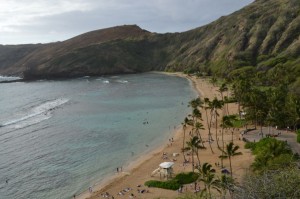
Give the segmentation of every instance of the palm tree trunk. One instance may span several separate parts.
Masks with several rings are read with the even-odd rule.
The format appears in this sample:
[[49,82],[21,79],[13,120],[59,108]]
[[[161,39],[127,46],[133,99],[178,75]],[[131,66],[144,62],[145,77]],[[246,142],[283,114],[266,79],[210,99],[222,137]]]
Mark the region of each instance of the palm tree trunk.
[[199,154],[199,150],[197,148],[196,153],[196,154],[198,162],[198,166],[200,167],[200,163]]
[[227,89],[227,98],[228,100],[226,104],[227,110],[227,115],[230,115],[229,110],[229,102],[228,104],[229,100],[229,91]]
[[202,146],[205,147],[203,141],[202,136],[201,138],[201,134],[199,130],[197,130],[197,135],[200,139]]
[[185,137],[186,131],[186,127],[183,127],[184,132],[183,143],[182,151],[184,159],[184,162],[186,162],[186,159],[184,151],[185,149]]
[[228,156],[230,165],[230,169],[231,179],[233,177],[232,170],[231,157],[232,156]]
[[[222,156],[224,156],[224,145],[225,147],[224,138],[224,129],[222,126]],[[223,168],[224,167],[223,162],[223,158],[221,158],[221,167]]]
[[212,153],[214,154],[214,152],[211,145],[211,130],[210,126],[211,128],[208,116],[207,109],[205,109],[207,121],[208,131],[208,135],[209,145]]
[[218,128],[216,127],[218,127],[217,118],[217,113],[215,113],[215,123],[216,133],[215,137],[216,135],[216,140],[218,148],[220,148],[219,143],[218,134],[217,130],[218,132]]
[[208,188],[209,198],[211,199],[211,189],[209,185]]
[[192,147],[192,170],[194,173],[194,149]]

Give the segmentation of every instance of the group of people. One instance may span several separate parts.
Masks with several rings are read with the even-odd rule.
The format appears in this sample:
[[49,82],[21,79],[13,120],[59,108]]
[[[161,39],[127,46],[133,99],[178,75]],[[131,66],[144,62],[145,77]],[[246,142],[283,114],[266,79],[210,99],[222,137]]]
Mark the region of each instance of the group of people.
[[162,159],[165,159],[163,160],[168,159],[168,157],[167,153],[163,152]]
[[112,196],[107,192],[104,193],[100,195],[104,198],[110,198],[111,196],[111,199],[114,199],[114,196]]
[[[129,195],[129,198],[136,198],[136,196],[133,192],[132,194],[133,189],[129,187],[127,188],[126,188],[120,191],[117,195],[122,196],[126,195],[126,193],[131,192]],[[137,188],[137,192],[141,194],[145,193],[149,193],[149,190],[143,189],[139,189],[143,186],[141,185],[137,185],[138,189]],[[113,199],[113,196],[112,197]]]
[[[126,195],[124,194],[132,190],[129,186],[128,188],[126,188],[122,190],[117,194],[119,195]],[[132,195],[133,195],[133,194],[132,193]]]
[[173,136],[170,140],[169,138],[169,142],[168,146],[172,146],[172,144],[174,141]]

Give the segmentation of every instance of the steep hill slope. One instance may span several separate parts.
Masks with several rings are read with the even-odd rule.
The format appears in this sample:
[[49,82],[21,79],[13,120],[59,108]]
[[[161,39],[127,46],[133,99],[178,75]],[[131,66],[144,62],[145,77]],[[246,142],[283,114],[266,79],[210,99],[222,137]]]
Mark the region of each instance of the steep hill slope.
[[192,30],[178,35],[178,41],[174,47],[177,50],[173,60],[168,63],[168,68],[178,70],[183,70],[187,67],[210,67],[214,72],[221,73],[226,73],[226,72],[242,66],[256,66],[263,60],[280,55],[286,55],[294,58],[298,58],[300,50],[300,0],[256,0],[255,2],[244,8],[226,17],[222,17],[209,25]]
[[130,73],[157,70],[202,71],[226,76],[231,71],[244,66],[252,66],[259,70],[268,70],[279,64],[289,67],[300,76],[300,0],[257,0],[248,6],[230,15],[223,17],[208,25],[181,33],[156,34],[145,31],[136,26],[122,26],[95,31],[81,35],[66,41],[36,46],[16,57],[14,62],[6,62],[1,58],[5,56],[12,57],[10,53],[0,51],[0,74],[23,74],[25,78],[45,78],[68,77],[87,75],[98,75],[120,73]]
[[[138,40],[144,36],[152,34],[147,31],[141,29],[134,25],[129,26],[121,26],[98,30],[86,33],[75,37],[65,41],[34,46],[34,50],[30,51],[24,56],[15,57],[15,62],[8,67],[6,67],[5,63],[0,63],[4,69],[2,70],[4,74],[21,74],[25,76],[25,78],[43,78],[70,77],[85,74],[90,74],[91,67],[89,64],[94,58],[94,54],[88,54],[88,57],[84,57],[89,51],[84,52],[83,49],[103,44],[107,42],[114,41]],[[111,52],[107,48],[108,53],[115,53]],[[69,59],[66,61],[60,61],[60,60]],[[84,53],[80,55],[76,52]]]
[[31,53],[39,47],[42,45],[0,45],[0,71],[6,70],[10,67],[16,63],[16,61],[21,59]]

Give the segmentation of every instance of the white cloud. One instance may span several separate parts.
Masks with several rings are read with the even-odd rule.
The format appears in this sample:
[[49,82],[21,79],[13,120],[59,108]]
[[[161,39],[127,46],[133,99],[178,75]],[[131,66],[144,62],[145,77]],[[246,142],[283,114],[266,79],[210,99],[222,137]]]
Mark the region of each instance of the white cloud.
[[[81,1],[61,1],[57,0],[51,1],[40,0],[36,1],[32,1],[22,0],[23,1],[15,0],[0,0],[0,30],[8,32],[12,30],[15,32],[17,26],[21,26],[33,23],[35,23],[35,19],[42,17],[55,15],[68,12],[75,11],[86,11],[92,8],[87,2]],[[14,26],[16,28],[10,28]]]
[[168,32],[183,31],[203,25],[216,19],[219,17],[230,13],[253,1],[254,0],[151,0],[50,0],[0,0],[0,43],[15,43],[23,40],[23,43],[30,43],[47,42],[59,40],[63,40],[81,33],[97,29],[119,25],[128,24],[136,24],[150,31],[159,32]]

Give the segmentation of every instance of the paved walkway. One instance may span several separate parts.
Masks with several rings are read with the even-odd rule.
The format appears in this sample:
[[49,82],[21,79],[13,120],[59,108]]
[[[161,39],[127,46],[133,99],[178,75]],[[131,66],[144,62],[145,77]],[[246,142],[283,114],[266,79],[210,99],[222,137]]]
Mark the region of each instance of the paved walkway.
[[[277,135],[279,136],[275,137],[276,139],[284,141],[287,141],[294,153],[298,153],[300,156],[300,145],[296,140],[296,135],[294,132],[283,130],[278,130],[274,128],[270,128],[270,131],[268,127],[263,127],[262,130],[264,138],[265,136],[265,135],[270,133],[270,135]],[[259,141],[262,137],[262,136],[260,133],[260,127],[259,129],[247,132],[247,133],[242,136],[251,142],[255,141]]]

